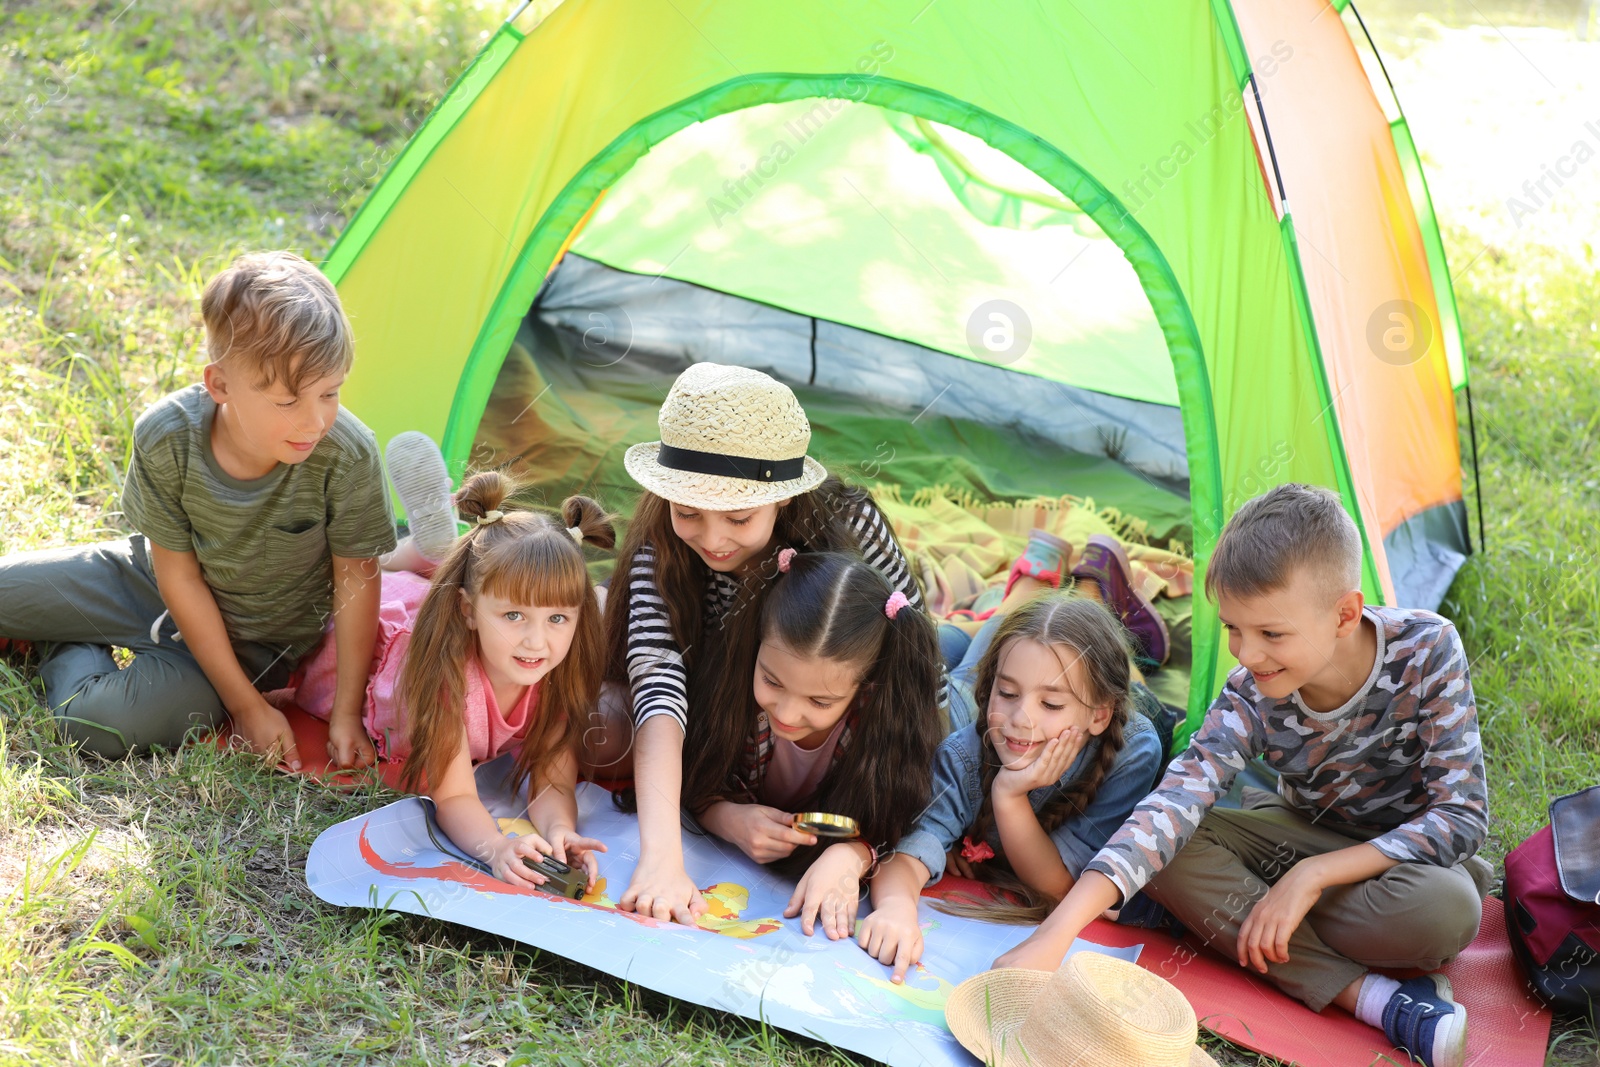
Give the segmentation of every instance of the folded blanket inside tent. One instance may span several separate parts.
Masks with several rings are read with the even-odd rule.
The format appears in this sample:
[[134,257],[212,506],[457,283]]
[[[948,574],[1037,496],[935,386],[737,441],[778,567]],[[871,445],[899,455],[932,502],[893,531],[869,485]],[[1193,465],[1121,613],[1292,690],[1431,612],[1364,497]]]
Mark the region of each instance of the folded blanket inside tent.
[[899,485],[876,484],[870,490],[896,532],[928,594],[930,610],[940,616],[1006,578],[1011,562],[1021,553],[1031,529],[1044,529],[1073,545],[1072,566],[1092,534],[1116,537],[1123,545],[1133,567],[1133,578],[1147,597],[1187,597],[1193,592],[1193,562],[1178,542],[1166,548],[1147,544],[1147,529],[1140,519],[1071,495],[1006,502],[987,502],[953,487],[938,486],[918,490],[908,501]]

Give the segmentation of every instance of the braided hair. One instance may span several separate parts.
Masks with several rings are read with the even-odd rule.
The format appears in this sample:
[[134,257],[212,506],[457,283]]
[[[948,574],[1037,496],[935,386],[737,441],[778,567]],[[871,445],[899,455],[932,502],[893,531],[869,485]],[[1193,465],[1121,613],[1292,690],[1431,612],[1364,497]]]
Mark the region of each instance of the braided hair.
[[[1017,640],[1032,640],[1052,650],[1061,662],[1063,681],[1070,687],[1082,684],[1084,691],[1073,693],[1088,708],[1111,707],[1109,723],[1098,737],[1098,753],[1092,765],[1047,802],[1037,814],[1042,829],[1049,834],[1069,818],[1087,811],[1122,750],[1130,711],[1133,679],[1126,631],[1111,612],[1095,601],[1060,592],[1037,597],[1005,617],[978,666],[974,700],[981,713],[972,728],[979,733],[982,804],[965,834],[974,844],[986,841],[994,825],[992,786],[1003,765],[988,734],[987,711],[1002,657]],[[1005,863],[991,862],[975,868],[983,881],[993,884],[1018,903],[1000,905],[973,901],[974,907],[958,904],[945,910],[982,917],[993,921],[1040,922],[1059,901],[1018,880]],[[1068,669],[1073,657],[1082,667],[1077,673]]]

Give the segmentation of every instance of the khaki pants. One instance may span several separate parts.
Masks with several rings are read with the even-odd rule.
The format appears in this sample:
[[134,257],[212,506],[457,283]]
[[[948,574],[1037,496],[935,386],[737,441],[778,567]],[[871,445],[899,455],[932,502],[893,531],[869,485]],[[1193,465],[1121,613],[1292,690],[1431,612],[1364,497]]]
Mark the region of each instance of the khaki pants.
[[[1492,867],[1478,856],[1452,868],[1402,862],[1374,879],[1326,890],[1289,941],[1289,963],[1269,963],[1267,977],[1278,987],[1318,1012],[1370,968],[1438,970],[1473,940],[1480,924],[1482,898],[1492,878]],[[1242,810],[1214,808],[1207,813],[1192,840],[1147,886],[1145,892],[1173,913],[1195,937],[1229,959],[1237,960],[1236,942],[1241,925],[1255,903],[1300,859],[1335,851],[1376,836],[1354,837],[1312,823],[1274,794],[1247,787]]]
[[[137,534],[123,540],[17,554],[0,558],[0,636],[27,639],[41,644],[40,674],[47,699],[67,739],[98,755],[113,759],[154,747],[177,748],[194,732],[220,727],[229,720],[222,701],[178,634],[146,563],[144,538]],[[289,649],[235,640],[232,647],[242,669],[259,690],[277,689],[285,683],[297,661]],[[120,670],[111,649],[122,646],[133,653],[131,664]]]

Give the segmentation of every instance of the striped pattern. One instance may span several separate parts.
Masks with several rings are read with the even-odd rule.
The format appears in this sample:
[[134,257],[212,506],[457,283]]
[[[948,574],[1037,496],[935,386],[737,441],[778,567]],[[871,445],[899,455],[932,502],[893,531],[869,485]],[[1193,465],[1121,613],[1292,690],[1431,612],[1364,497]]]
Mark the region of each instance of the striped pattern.
[[239,481],[223,472],[213,456],[209,439],[218,407],[199,383],[172,393],[147,409],[135,423],[132,455],[120,502],[125,517],[148,541],[171,552],[193,553],[231,639],[289,648],[294,659],[318,643],[333,609],[331,557],[372,558],[396,548],[394,522],[373,432],[341,406],[329,431],[300,464],[279,464],[259,480]]
[[[655,554],[653,545],[646,541],[635,556],[628,577],[630,591],[629,632],[626,660],[632,694],[636,728],[652,717],[663,714],[672,716],[684,730],[687,724],[687,675],[682,652],[672,635],[668,612],[655,582]],[[926,610],[921,594],[881,512],[870,501],[864,501],[846,516],[845,526],[850,530],[865,561],[883,573],[893,587],[904,593],[913,609]],[[739,583],[730,575],[712,571],[703,604],[707,624],[721,617],[736,602]]]

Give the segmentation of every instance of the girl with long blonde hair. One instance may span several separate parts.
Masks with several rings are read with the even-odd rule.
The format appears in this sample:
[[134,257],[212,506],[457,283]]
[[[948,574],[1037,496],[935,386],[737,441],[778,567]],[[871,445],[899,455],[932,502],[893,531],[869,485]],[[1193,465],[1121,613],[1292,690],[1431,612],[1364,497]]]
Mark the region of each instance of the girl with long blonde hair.
[[[616,539],[611,517],[592,499],[575,495],[563,501],[559,515],[513,507],[514,481],[497,471],[470,476],[453,500],[468,529],[432,564],[430,583],[407,571],[384,572],[378,644],[364,702],[363,723],[381,759],[403,760],[402,787],[431,796],[440,826],[455,844],[511,885],[540,886],[547,879],[522,862],[548,856],[585,869],[592,883],[601,844],[576,832],[577,724],[596,702],[605,665],[602,618],[581,545],[612,549]],[[527,784],[532,835],[506,836],[478,797],[473,766],[515,751],[514,778]],[[335,650],[327,643],[294,698],[312,714],[325,713]]]

